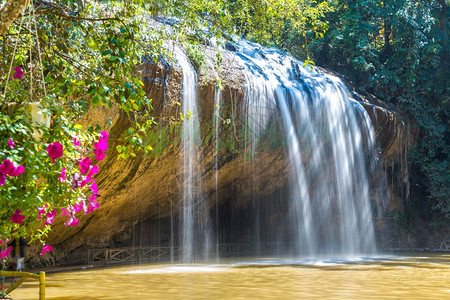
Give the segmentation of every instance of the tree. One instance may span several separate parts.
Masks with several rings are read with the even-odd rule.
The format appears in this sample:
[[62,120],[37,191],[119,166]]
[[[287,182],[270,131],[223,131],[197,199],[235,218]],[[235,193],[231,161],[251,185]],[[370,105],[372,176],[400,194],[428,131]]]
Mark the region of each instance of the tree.
[[330,29],[323,38],[316,41],[310,46],[313,57],[318,63],[343,73],[359,87],[394,105],[407,118],[420,129],[420,136],[410,152],[410,161],[411,169],[417,176],[412,177],[412,185],[416,195],[404,203],[424,219],[450,217],[450,177],[448,173],[449,157],[449,112],[449,55],[447,38],[448,18],[448,1],[390,0],[365,0],[363,1],[336,1],[333,6],[334,11],[326,15]]
[[[122,156],[133,155],[133,147],[139,147],[145,151],[151,150],[142,141],[143,132],[154,123],[149,116],[151,104],[142,89],[142,82],[133,69],[140,62],[142,55],[136,44],[146,45],[147,38],[139,39],[139,19],[127,11],[127,7],[118,5],[105,17],[102,12],[104,6],[82,1],[61,1],[57,4],[45,1],[25,1],[11,0],[0,9],[2,35],[0,65],[1,72],[0,95],[1,99],[0,120],[0,237],[1,257],[7,256],[12,247],[7,247],[7,239],[25,237],[32,241],[37,239],[43,243],[56,215],[61,215],[67,218],[66,226],[77,226],[76,213],[90,213],[98,207],[95,174],[100,171],[97,162],[103,159],[107,146],[108,133],[92,126],[83,127],[76,122],[90,107],[98,105],[116,105],[132,120],[133,133],[126,136],[127,146],[123,147]],[[30,107],[36,108],[46,122],[36,122]],[[43,253],[52,248],[44,244]]]
[[0,10],[0,35],[4,35],[6,31],[13,21],[17,19],[17,18],[20,14],[27,6],[29,4],[29,0],[8,0],[8,1],[4,3]]

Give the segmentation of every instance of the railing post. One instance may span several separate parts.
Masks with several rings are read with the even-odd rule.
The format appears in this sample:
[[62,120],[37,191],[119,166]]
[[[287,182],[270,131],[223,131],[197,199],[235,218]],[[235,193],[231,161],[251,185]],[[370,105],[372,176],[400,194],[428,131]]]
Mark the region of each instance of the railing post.
[[110,252],[107,248],[105,251],[105,265],[106,267],[110,258]]
[[41,271],[40,273],[39,271],[39,300],[45,300],[45,272]]

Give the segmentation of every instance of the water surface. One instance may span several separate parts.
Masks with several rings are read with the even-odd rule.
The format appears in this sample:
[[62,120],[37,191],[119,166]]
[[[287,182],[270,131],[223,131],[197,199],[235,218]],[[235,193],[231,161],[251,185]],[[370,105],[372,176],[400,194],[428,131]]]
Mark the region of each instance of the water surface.
[[[314,259],[281,259],[277,258],[245,259],[227,261],[223,260],[215,264],[164,264],[129,266],[61,273],[47,274],[46,299],[74,300],[79,299],[253,299],[450,299],[450,255],[429,255],[425,256],[405,257],[397,256]],[[38,298],[38,282],[29,280],[11,295],[16,300]]]

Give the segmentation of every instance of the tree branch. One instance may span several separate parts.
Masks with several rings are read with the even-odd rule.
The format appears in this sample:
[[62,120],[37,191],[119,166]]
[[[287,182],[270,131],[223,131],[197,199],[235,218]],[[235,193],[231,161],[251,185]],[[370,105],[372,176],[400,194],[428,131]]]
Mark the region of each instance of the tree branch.
[[0,35],[4,35],[11,23],[18,18],[21,12],[25,10],[25,9],[28,5],[30,0],[8,0],[8,2],[5,2],[3,6],[0,9]]

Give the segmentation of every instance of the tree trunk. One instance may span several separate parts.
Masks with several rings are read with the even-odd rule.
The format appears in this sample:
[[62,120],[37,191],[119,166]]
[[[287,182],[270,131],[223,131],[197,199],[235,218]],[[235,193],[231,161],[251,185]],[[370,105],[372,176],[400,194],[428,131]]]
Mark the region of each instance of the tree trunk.
[[30,0],[8,0],[0,9],[0,35],[4,35],[9,27],[13,21],[17,19],[21,12],[26,8],[29,3]]
[[448,38],[447,33],[447,5],[445,0],[440,0],[439,3],[441,5],[440,16],[440,28],[442,35],[442,39],[443,49],[447,49]]
[[447,12],[447,5],[445,0],[440,0],[439,3],[441,7],[440,12],[440,33],[442,37],[441,46],[442,44],[441,59],[443,66],[442,66],[444,70],[448,70],[450,57],[450,51],[448,48],[447,23],[448,19]]
[[[383,51],[386,56],[389,56],[391,51],[390,39],[392,30],[392,26],[390,20],[391,17],[389,13],[388,16],[385,17],[383,21],[384,25],[384,44]],[[389,10],[390,8],[389,9],[387,2],[389,1],[384,1],[383,7],[384,6],[385,13],[386,15]]]

